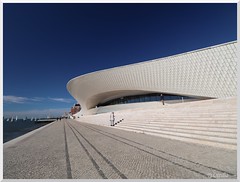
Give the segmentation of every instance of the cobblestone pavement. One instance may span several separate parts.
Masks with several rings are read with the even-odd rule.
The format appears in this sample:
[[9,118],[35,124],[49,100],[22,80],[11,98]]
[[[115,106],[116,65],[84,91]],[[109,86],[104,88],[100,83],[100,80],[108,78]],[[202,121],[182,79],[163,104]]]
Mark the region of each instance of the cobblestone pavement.
[[4,179],[41,179],[45,178],[60,179],[70,179],[74,178],[89,179],[184,179],[189,178],[193,179],[216,178],[236,178],[237,168],[237,152],[235,151],[194,144],[142,134],[114,129],[114,127],[106,127],[82,123],[72,120],[63,120],[54,123],[35,133],[24,139],[3,146],[3,171]]

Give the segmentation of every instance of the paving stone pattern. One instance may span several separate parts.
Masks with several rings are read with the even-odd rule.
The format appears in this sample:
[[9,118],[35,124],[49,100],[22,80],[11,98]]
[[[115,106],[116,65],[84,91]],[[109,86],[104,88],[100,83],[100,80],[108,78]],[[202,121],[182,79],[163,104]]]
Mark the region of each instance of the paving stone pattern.
[[236,150],[231,150],[202,145],[194,144],[153,136],[115,129],[112,127],[99,126],[91,124],[83,123],[72,120],[57,121],[48,127],[47,127],[12,145],[3,145],[3,171],[4,179],[87,179],[190,179],[219,178],[236,178],[237,170],[237,154]]

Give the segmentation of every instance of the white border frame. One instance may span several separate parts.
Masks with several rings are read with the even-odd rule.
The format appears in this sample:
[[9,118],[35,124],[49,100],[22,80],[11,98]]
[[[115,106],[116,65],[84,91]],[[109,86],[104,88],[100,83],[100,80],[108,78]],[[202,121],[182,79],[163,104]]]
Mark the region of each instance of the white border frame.
[[[0,103],[1,101],[0,112],[1,117],[0,120],[1,124],[0,125],[0,140],[1,144],[0,153],[0,180],[7,181],[63,181],[70,181],[66,179],[59,179],[55,180],[51,179],[33,179],[28,180],[24,179],[9,180],[7,179],[3,180],[3,121],[2,123],[3,117],[3,3],[238,3],[237,8],[238,9],[237,14],[237,25],[238,29],[237,34],[237,40],[240,39],[240,30],[239,26],[240,18],[240,5],[239,0],[198,0],[194,1],[186,0],[134,0],[114,0],[116,1],[108,0],[53,0],[25,0],[21,1],[17,0],[2,0],[0,3],[0,39],[1,43],[0,48],[0,75],[1,73],[0,82]],[[216,181],[240,181],[240,171],[239,167],[240,163],[240,151],[237,150],[237,170],[238,168],[237,175],[237,179],[229,180],[213,180]],[[237,134],[238,138],[238,149],[240,145],[240,130],[239,126],[240,110],[240,101],[238,98],[238,130]],[[132,182],[145,181],[149,181],[153,182],[158,181],[168,181],[170,180],[142,180],[136,179],[138,180],[127,180]],[[238,94],[240,90],[240,82],[239,84],[240,76],[240,64],[238,64]],[[96,181],[100,182],[105,181],[111,181],[109,180],[97,180],[91,179],[93,180],[79,180],[82,181]],[[238,61],[240,57],[240,45],[238,40],[238,42]],[[187,181],[185,179],[181,179],[177,180],[172,178],[170,181]],[[193,179],[189,181],[213,181],[211,180],[203,180]],[[80,181],[72,179],[72,181]],[[125,181],[123,180],[117,180],[120,181]]]

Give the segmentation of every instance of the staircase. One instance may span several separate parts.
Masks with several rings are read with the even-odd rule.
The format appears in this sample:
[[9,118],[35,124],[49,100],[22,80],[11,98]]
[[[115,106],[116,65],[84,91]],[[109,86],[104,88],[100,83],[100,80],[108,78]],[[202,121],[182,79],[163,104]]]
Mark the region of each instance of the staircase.
[[[116,121],[123,119],[123,121],[117,124],[112,128],[130,131],[162,137],[188,142],[195,143],[236,150],[237,146],[237,98],[216,99],[192,102],[187,103],[171,104],[164,107],[152,109],[130,109],[122,111],[115,111]],[[82,120],[89,123],[109,126],[109,117],[110,113],[105,113],[92,116],[89,116]]]

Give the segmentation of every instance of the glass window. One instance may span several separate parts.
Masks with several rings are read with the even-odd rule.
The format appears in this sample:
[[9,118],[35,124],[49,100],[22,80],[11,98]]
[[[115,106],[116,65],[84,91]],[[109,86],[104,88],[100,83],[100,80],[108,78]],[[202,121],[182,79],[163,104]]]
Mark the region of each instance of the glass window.
[[149,102],[149,96],[145,96],[144,98],[145,102]]
[[154,101],[154,96],[151,96],[151,101]]
[[134,103],[143,102],[160,101],[162,100],[162,98],[167,101],[168,100],[182,100],[182,97],[184,100],[189,99],[195,99],[192,97],[185,96],[173,95],[167,94],[166,96],[164,93],[162,97],[160,93],[155,93],[153,94],[140,95],[132,96],[127,96],[111,100],[101,104],[98,105],[101,106],[105,106],[110,105],[123,104]]

